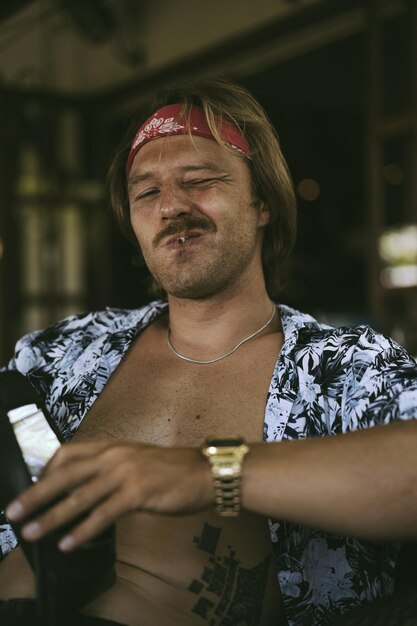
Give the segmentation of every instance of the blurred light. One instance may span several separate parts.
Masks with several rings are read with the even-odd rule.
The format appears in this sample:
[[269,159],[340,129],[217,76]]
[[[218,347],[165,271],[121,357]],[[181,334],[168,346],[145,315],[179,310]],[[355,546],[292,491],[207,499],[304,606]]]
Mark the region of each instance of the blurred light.
[[300,197],[304,200],[309,201],[315,201],[319,196],[321,191],[318,183],[315,179],[307,178],[299,182],[297,188],[297,192]]
[[417,286],[417,264],[413,265],[402,265],[395,267],[388,267],[383,269],[380,276],[382,285],[386,288],[404,288]]
[[409,224],[403,226],[387,230],[380,236],[379,243],[379,253],[384,262],[390,265],[408,265],[417,263],[417,225],[413,224]]
[[4,253],[4,244],[2,239],[0,237],[0,261],[2,260]]
[[383,169],[383,175],[386,182],[392,185],[397,186],[402,184],[404,177],[402,168],[398,164],[392,163],[391,164],[385,165]]

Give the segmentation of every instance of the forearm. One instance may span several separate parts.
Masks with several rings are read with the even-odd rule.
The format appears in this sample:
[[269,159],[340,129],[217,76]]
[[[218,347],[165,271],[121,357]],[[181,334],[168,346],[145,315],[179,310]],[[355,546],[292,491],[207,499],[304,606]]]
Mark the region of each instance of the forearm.
[[388,426],[381,426],[340,436],[307,439],[302,441],[265,444],[254,444],[244,463],[242,482],[242,501],[243,507],[266,516],[300,523],[334,533],[373,539],[417,538],[417,422],[399,422]]
[[[243,463],[242,484],[242,507],[267,517],[296,522],[329,532],[371,539],[417,538],[417,421],[381,426],[345,435],[279,443],[253,444]],[[7,508],[7,515],[11,521],[35,521],[22,529],[25,540],[36,540],[88,512],[84,520],[73,529],[60,547],[65,550],[71,550],[100,533],[106,527],[124,515],[134,511],[162,514],[192,514],[214,504],[214,483],[207,460],[198,448],[166,448],[113,440],[62,445],[39,481]],[[59,501],[33,520],[33,513],[53,502],[60,496]]]

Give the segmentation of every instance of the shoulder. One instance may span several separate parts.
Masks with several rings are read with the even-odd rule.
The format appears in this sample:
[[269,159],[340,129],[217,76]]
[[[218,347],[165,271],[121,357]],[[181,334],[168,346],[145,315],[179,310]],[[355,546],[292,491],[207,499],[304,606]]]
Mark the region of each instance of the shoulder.
[[34,344],[44,342],[53,341],[62,337],[73,336],[81,333],[88,336],[105,332],[116,332],[120,330],[127,329],[134,325],[142,323],[146,325],[147,314],[152,312],[156,308],[159,303],[154,303],[134,310],[114,308],[108,307],[103,310],[84,313],[69,316],[57,322],[48,328],[28,334],[23,338],[23,342],[29,342]]
[[335,363],[343,363],[355,366],[365,366],[372,363],[376,368],[383,368],[394,360],[416,364],[406,350],[392,339],[375,330],[368,325],[346,326],[335,327],[317,320],[310,315],[298,311],[285,306],[280,306],[281,314],[286,340],[292,339],[292,346],[295,356],[299,358],[307,352],[315,353],[318,357],[327,359],[328,364]]
[[73,356],[96,345],[97,347],[107,341],[110,336],[116,337],[126,335],[132,332],[136,333],[149,324],[161,311],[165,305],[161,302],[154,302],[138,309],[132,310],[112,308],[69,316],[47,328],[27,334],[17,342],[14,356],[8,367],[17,369],[25,374],[39,366],[43,367],[49,363],[55,362],[64,356],[68,357],[69,350]]
[[349,368],[356,378],[361,378],[367,370],[372,369],[373,374],[386,371],[393,367],[409,367],[414,368],[416,365],[414,360],[403,347],[390,338],[365,325],[351,327],[325,328],[306,328],[301,331],[297,347],[301,353],[312,350],[320,354],[323,367],[330,368]]
[[368,393],[380,393],[382,389],[390,387],[393,393],[402,386],[417,383],[417,364],[404,348],[390,338],[378,332],[367,325],[334,327],[321,323],[309,316],[290,310],[291,319],[283,322],[284,329],[292,324],[287,340],[289,344],[286,355],[295,368],[298,378],[306,376],[317,384],[327,387],[357,393],[359,387]]
[[294,405],[298,412],[310,415],[309,426],[316,424],[316,432],[321,432],[324,414],[332,432],[338,432],[387,423],[396,419],[409,419],[417,417],[417,363],[404,348],[393,340],[367,325],[332,327],[296,311],[289,311],[287,320],[283,319],[284,332],[289,329],[286,339],[288,345],[284,355],[285,371],[289,373],[287,382],[295,391]]

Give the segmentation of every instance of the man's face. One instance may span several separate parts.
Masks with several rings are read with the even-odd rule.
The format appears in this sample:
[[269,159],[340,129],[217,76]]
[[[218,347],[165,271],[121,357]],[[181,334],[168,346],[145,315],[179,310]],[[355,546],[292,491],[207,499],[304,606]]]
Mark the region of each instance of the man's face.
[[254,204],[248,163],[211,139],[184,135],[155,140],[146,144],[135,157],[129,177],[129,197],[131,222],[147,266],[154,277],[169,295],[181,298],[200,299],[243,284],[247,281],[261,276],[261,259],[262,227],[269,221],[269,213]]

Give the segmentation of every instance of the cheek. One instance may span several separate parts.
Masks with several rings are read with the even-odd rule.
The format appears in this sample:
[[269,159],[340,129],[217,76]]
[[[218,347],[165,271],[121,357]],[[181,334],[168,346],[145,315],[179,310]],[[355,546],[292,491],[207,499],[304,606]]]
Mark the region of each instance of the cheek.
[[143,239],[147,231],[150,227],[149,224],[149,220],[145,220],[143,215],[140,214],[139,211],[131,210],[130,213],[130,222],[133,230],[137,238]]
[[139,224],[139,220],[131,219],[131,225],[138,245],[143,254],[146,249],[146,241],[150,238],[146,236],[143,224]]
[[130,222],[132,228],[136,233],[136,226],[135,221],[136,223],[135,214],[136,216],[135,211],[134,211],[130,208],[129,212],[129,216]]

